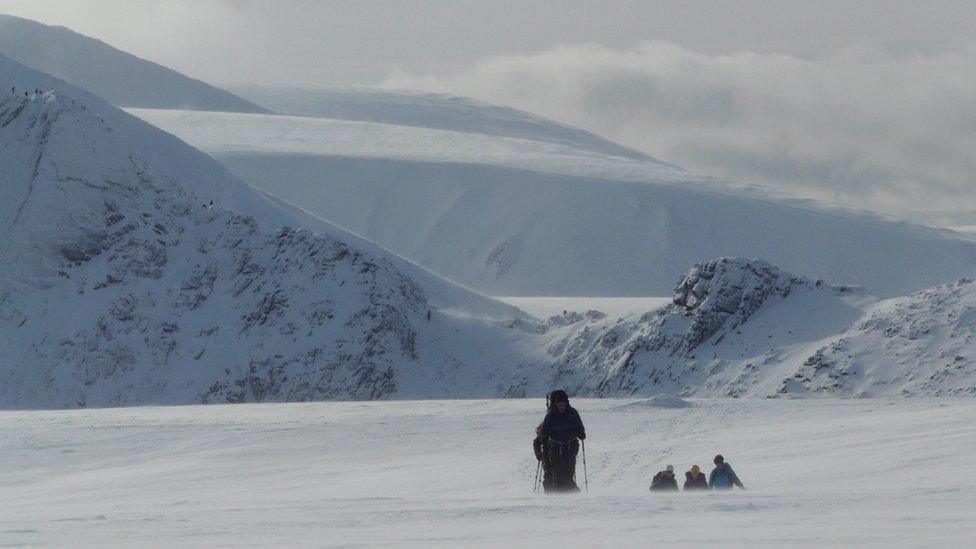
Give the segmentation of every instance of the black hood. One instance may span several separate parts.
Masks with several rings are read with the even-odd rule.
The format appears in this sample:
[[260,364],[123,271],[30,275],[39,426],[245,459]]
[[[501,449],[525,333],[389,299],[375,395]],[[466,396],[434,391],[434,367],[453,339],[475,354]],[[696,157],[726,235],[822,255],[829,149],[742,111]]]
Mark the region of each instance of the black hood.
[[569,407],[569,400],[568,395],[565,390],[560,389],[553,391],[547,395],[547,408],[554,409],[554,405],[559,402],[565,402]]

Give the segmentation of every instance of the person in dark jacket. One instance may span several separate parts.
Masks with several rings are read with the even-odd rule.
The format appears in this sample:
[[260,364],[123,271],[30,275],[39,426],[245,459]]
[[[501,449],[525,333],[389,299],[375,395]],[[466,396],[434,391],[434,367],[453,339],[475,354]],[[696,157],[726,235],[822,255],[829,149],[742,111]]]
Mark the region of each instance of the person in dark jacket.
[[712,471],[709,478],[709,486],[713,489],[730,489],[736,486],[742,489],[746,489],[739,479],[729,463],[725,462],[723,455],[717,455],[714,459],[715,468]]
[[576,457],[579,451],[579,441],[586,438],[585,428],[577,411],[570,406],[567,393],[563,390],[555,390],[549,396],[549,409],[539,429],[539,435],[544,447],[544,457],[543,464],[547,465],[543,485],[546,492],[580,491],[575,481]]
[[659,472],[653,477],[650,489],[652,491],[663,491],[678,490],[678,486],[675,477],[673,465],[667,465],[665,470]]
[[708,490],[709,486],[705,474],[700,469],[698,465],[693,465],[690,471],[686,471],[686,479],[682,488],[686,491],[689,490],[699,490],[701,489]]

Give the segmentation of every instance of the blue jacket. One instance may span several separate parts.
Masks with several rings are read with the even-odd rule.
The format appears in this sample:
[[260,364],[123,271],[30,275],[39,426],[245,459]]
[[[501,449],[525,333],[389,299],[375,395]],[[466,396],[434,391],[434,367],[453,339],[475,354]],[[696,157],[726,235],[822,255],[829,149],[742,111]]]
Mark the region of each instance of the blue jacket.
[[546,413],[540,431],[540,435],[544,440],[548,438],[560,443],[567,443],[578,438],[582,440],[586,438],[584,426],[578,413],[573,407],[568,407],[566,413],[560,413],[554,407]]
[[714,489],[728,489],[737,486],[744,489],[745,488],[728,462],[727,461],[722,469],[715,467],[711,472],[709,479],[709,486]]

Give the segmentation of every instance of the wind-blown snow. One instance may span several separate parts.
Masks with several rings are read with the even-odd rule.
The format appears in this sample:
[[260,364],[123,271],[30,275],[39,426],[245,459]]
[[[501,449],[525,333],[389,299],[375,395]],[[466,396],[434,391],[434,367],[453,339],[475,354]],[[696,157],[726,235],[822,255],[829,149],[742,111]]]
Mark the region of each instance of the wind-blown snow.
[[[270,112],[264,108],[225,91],[167,68],[116,49],[101,41],[77,33],[64,27],[50,26],[26,19],[0,14],[0,53],[28,67],[55,76],[94,93],[117,106],[248,112]],[[4,84],[8,88],[11,83],[0,80],[0,89]]]
[[[389,403],[326,403],[14,412],[0,412],[0,493],[0,537],[12,546],[128,546],[134,543],[164,547],[235,546],[545,546],[559,539],[574,546],[871,547],[967,547],[976,544],[971,514],[976,500],[976,480],[969,472],[976,429],[976,409],[972,400],[837,401],[704,400],[682,409],[622,407],[631,401],[573,399],[587,426],[588,495],[548,497],[531,493],[536,464],[529,447],[533,429],[542,416],[543,400],[415,401]],[[728,493],[648,493],[651,476],[670,462],[681,474],[694,463],[708,472],[712,456],[721,451],[749,489]]]
[[546,141],[386,124],[299,117],[133,110],[137,115],[217,157],[245,181],[349,229],[462,284],[493,295],[526,296],[552,295],[589,296],[664,295],[691,264],[720,256],[762,257],[790,271],[835,282],[862,285],[877,295],[892,298],[976,272],[976,244],[954,232],[936,230],[861,213],[772,198],[760,192],[732,191],[712,181],[661,165]]

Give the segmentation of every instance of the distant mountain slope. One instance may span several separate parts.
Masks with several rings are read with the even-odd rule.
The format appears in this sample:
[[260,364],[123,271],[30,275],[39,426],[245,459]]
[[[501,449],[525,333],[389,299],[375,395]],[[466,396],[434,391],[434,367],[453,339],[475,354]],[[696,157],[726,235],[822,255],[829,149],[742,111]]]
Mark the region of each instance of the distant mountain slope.
[[969,281],[937,288],[906,298],[880,302],[864,291],[792,275],[762,260],[725,258],[700,263],[679,279],[669,305],[656,311],[613,318],[596,311],[566,313],[542,321],[445,280],[373,244],[248,187],[207,156],[73,86],[0,58],[0,80],[43,93],[0,94],[0,339],[0,407],[74,407],[134,404],[525,396],[564,386],[575,394],[603,396],[666,393],[703,396],[923,396],[976,394],[976,373],[971,366],[974,294]]
[[792,379],[785,381],[781,391],[786,394],[870,397],[879,395],[976,396],[976,284],[968,278],[957,282],[928,289],[910,296],[883,301],[872,307],[864,318],[807,359]]
[[64,407],[153,403],[385,398],[389,397],[491,395],[500,390],[490,379],[513,380],[526,355],[502,343],[515,334],[509,324],[526,316],[516,309],[461,288],[364,241],[249,188],[204,154],[78,89],[0,57],[0,80],[44,93],[0,94],[0,259],[0,407]]
[[0,53],[28,67],[55,76],[75,85],[88,90],[117,106],[260,113],[268,110],[231,93],[112,47],[98,40],[82,35],[64,27],[48,26],[31,20],[0,14]]
[[638,160],[659,162],[640,152],[620,145],[587,131],[560,123],[517,109],[494,105],[473,99],[443,94],[370,88],[290,88],[250,86],[234,88],[239,94],[282,114],[286,114],[429,128],[535,140],[571,145],[578,148]]
[[568,387],[576,393],[602,395],[665,393],[700,396],[767,397],[825,396],[852,398],[920,396],[976,396],[976,283],[968,279],[930,289],[905,297],[878,301],[857,288],[834,286],[787,273],[761,260],[722,258],[697,265],[677,284],[671,305],[637,317],[614,319],[594,313],[551,318],[539,332],[550,335],[546,347],[557,363],[552,384]]
[[665,296],[690,264],[721,256],[761,257],[788,270],[823,279],[865,286],[873,294],[891,298],[976,273],[976,244],[957,233],[933,229],[863,213],[724,188],[701,177],[664,166],[543,141],[384,124],[284,116],[132,110],[137,115],[213,155],[248,183],[306,208],[462,284],[493,295]]
[[592,314],[567,322],[559,316],[549,320],[546,327],[554,336],[546,346],[559,364],[572,365],[554,371],[555,384],[571,388],[576,393],[602,395],[661,393],[702,396],[777,396],[810,356],[831,338],[854,324],[876,300],[857,288],[833,286],[787,273],[764,261],[724,258],[695,265],[676,285],[671,305],[638,317],[617,320]]

